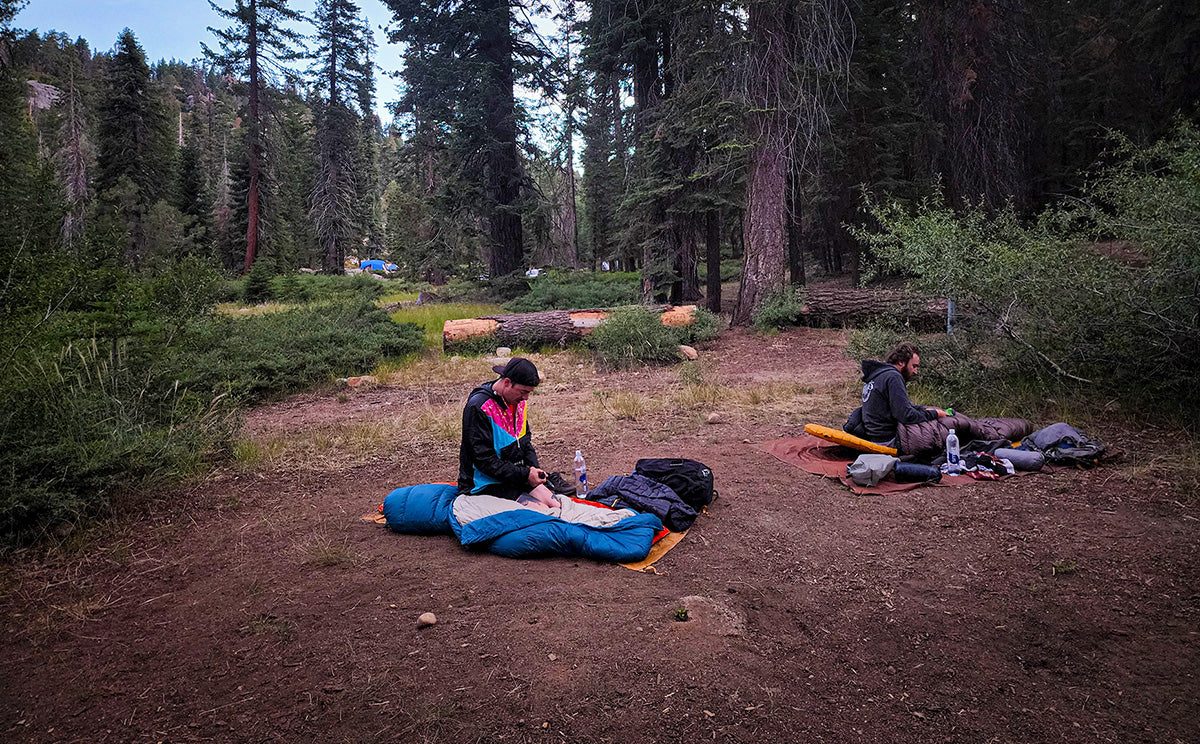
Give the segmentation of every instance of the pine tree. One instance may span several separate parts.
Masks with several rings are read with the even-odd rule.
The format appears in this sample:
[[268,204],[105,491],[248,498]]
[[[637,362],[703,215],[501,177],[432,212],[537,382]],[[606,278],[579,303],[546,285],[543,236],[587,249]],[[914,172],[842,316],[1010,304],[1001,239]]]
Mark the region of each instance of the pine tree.
[[107,209],[112,210],[127,227],[129,235],[125,258],[131,266],[138,266],[147,253],[146,217],[153,204],[165,196],[172,177],[173,142],[162,93],[153,80],[143,52],[131,30],[125,29],[120,35],[106,75],[104,94],[99,107],[96,189]]
[[486,223],[488,263],[493,277],[518,271],[523,261],[523,240],[520,210],[522,176],[516,143],[521,124],[514,91],[518,77],[528,78],[541,60],[542,52],[529,41],[536,36],[523,3],[504,0],[437,2],[433,0],[385,0],[396,20],[390,41],[409,45],[402,74],[408,86],[399,109],[422,122],[449,129],[454,156],[461,164],[458,180],[465,194],[478,193],[483,197],[479,208]]
[[243,273],[249,272],[257,253],[260,234],[260,183],[265,155],[264,121],[261,104],[267,78],[286,72],[284,63],[297,59],[302,54],[295,48],[302,40],[297,32],[286,27],[284,23],[301,21],[303,16],[288,7],[288,0],[235,0],[231,9],[225,9],[208,0],[214,11],[233,23],[226,29],[207,28],[217,37],[219,51],[214,51],[205,44],[201,45],[207,58],[230,74],[245,74],[248,86],[246,126],[247,130],[247,224],[245,257]]
[[369,106],[370,94],[360,97],[359,93],[373,88],[370,58],[371,39],[370,30],[359,18],[360,8],[350,0],[319,0],[315,13],[317,46],[314,52],[317,62],[312,71],[317,89],[324,92],[325,98],[317,123],[318,170],[311,201],[313,216],[322,251],[324,273],[342,274],[347,242],[351,240],[357,217],[361,215],[356,165],[355,158],[360,133],[359,114],[351,107],[356,103]]

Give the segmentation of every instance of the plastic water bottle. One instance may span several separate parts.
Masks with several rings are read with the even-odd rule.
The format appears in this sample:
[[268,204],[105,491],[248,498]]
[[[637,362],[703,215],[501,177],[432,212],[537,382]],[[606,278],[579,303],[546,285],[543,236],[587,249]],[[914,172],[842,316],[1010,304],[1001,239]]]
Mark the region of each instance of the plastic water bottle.
[[945,442],[946,454],[946,463],[952,465],[957,465],[960,461],[960,444],[954,428],[951,428]]
[[576,494],[583,496],[587,494],[587,475],[585,462],[581,450],[577,450],[574,459],[574,469],[576,481]]

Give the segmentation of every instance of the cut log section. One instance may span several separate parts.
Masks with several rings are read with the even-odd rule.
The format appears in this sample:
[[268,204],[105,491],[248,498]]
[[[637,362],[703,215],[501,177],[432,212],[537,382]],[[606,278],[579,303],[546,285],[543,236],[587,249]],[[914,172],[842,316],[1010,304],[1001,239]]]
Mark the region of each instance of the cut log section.
[[[609,309],[589,309],[585,310],[556,310],[527,313],[487,316],[476,318],[445,321],[443,328],[443,349],[448,352],[454,348],[486,339],[498,346],[513,346],[536,347],[547,345],[564,345],[580,340],[609,317]],[[692,324],[695,305],[682,306],[655,306],[648,309],[661,313],[663,326],[678,327]]]
[[807,301],[802,311],[802,319],[807,325],[824,326],[853,326],[878,318],[890,318],[922,328],[934,329],[945,324],[947,306],[945,299],[931,299],[919,297],[894,289],[848,288],[842,287],[810,287],[807,291]]

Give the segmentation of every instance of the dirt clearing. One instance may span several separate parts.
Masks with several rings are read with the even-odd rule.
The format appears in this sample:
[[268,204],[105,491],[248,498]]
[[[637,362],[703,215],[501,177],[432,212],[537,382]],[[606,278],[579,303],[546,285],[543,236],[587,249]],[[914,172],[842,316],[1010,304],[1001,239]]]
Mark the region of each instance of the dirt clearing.
[[[571,352],[537,359],[549,378],[530,403],[535,443],[545,466],[568,472],[575,448],[584,450],[593,480],[630,471],[639,457],[672,455],[699,459],[713,467],[721,497],[652,575],[571,558],[518,561],[464,551],[449,537],[401,536],[358,520],[396,486],[455,478],[458,409],[473,384],[488,379],[486,359],[439,363],[440,376],[343,394],[300,396],[251,414],[244,447],[269,452],[180,493],[156,514],[81,540],[35,566],[6,567],[0,585],[0,731],[6,741],[176,742],[1194,742],[1200,739],[1200,582],[1194,508],[1175,501],[1167,484],[1123,478],[1119,469],[1056,473],[961,488],[924,488],[897,496],[857,498],[834,482],[803,473],[756,449],[760,441],[799,434],[807,420],[838,425],[858,394],[855,363],[841,355],[842,332],[800,329],[769,337],[733,331],[703,352],[700,365],[604,374]],[[436,612],[438,624],[418,630],[417,616]]]

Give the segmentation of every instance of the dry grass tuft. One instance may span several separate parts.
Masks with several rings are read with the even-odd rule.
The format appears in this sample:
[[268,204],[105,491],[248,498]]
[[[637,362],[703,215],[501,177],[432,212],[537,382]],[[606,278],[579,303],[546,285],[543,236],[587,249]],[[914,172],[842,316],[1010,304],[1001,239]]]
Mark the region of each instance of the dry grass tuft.
[[380,365],[372,372],[384,384],[409,388],[418,388],[433,384],[456,384],[466,386],[486,381],[495,377],[490,364],[485,358],[445,357],[437,350],[428,350],[414,359],[397,362],[387,362]]
[[214,309],[217,314],[235,318],[244,317],[258,316],[288,311],[301,306],[294,303],[267,302],[262,304],[252,305],[243,305],[239,303],[218,303]]
[[343,565],[352,565],[357,562],[358,556],[349,545],[345,538],[338,540],[324,534],[320,534],[313,537],[302,546],[306,564],[322,567],[331,567]]
[[362,464],[373,459],[392,457],[399,449],[445,449],[460,439],[461,411],[457,403],[440,406],[424,406],[401,415],[382,419],[338,423],[257,438],[237,440],[233,449],[238,468],[244,471],[319,470],[338,470]]

